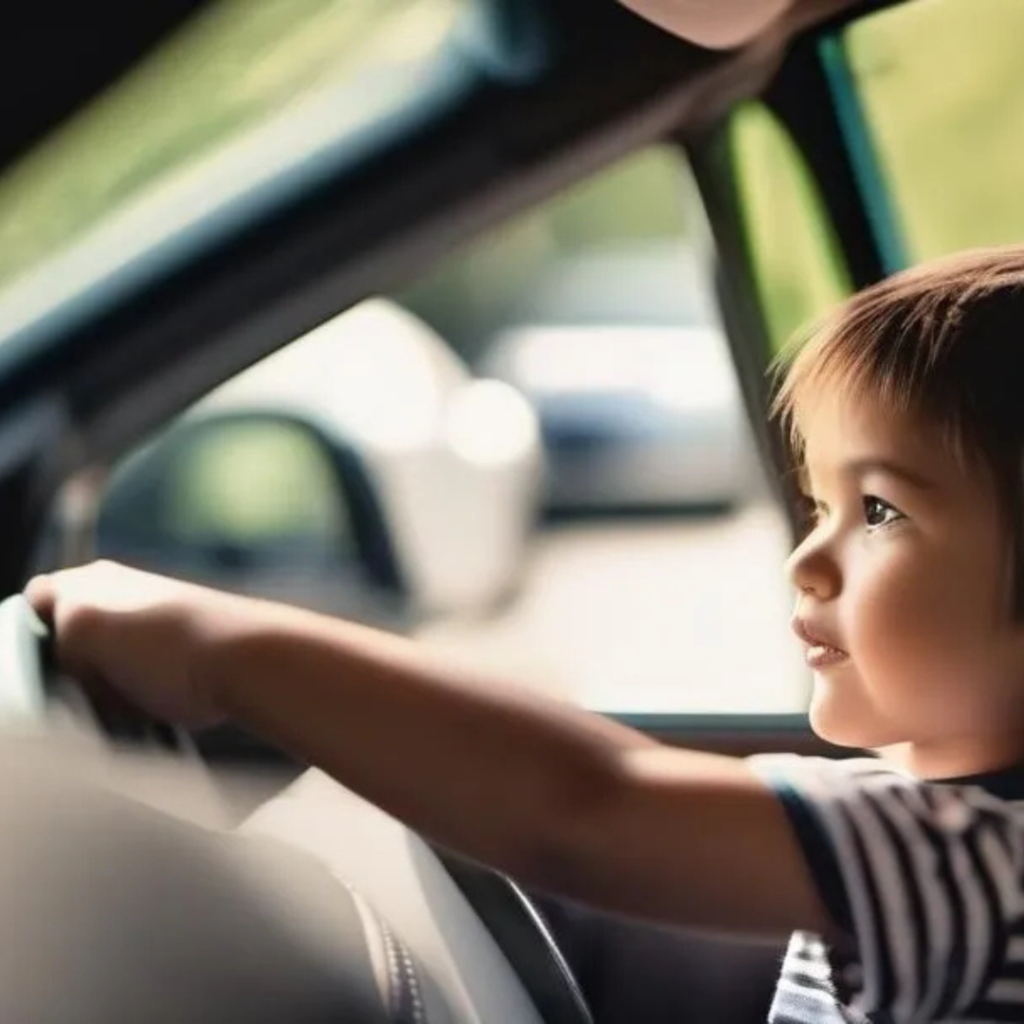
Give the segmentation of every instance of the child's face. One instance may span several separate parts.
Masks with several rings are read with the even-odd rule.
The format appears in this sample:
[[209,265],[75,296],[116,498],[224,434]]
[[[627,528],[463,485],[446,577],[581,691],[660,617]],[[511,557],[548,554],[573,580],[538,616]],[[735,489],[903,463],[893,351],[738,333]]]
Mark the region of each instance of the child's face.
[[1012,621],[1009,610],[1009,539],[990,479],[960,469],[934,429],[866,404],[823,402],[800,424],[806,440],[807,487],[818,508],[818,523],[789,559],[788,570],[797,590],[796,621],[801,621],[809,660],[815,673],[810,719],[817,734],[838,744],[870,748],[904,744],[909,768],[925,776],[959,775],[982,770],[1024,756],[1024,628]]

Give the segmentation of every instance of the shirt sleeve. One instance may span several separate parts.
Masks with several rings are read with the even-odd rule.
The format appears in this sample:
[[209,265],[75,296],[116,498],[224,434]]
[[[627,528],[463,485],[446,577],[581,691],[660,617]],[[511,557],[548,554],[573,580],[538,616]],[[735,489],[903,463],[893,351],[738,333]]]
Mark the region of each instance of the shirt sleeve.
[[784,807],[820,895],[834,922],[854,940],[861,978],[850,997],[850,1006],[864,1014],[890,1009],[897,1020],[932,1020],[958,1016],[979,999],[1006,958],[1009,927],[1024,911],[1021,882],[1024,859],[1023,811],[977,787],[921,782],[867,758],[842,761],[786,755],[764,755],[749,759],[752,769],[771,787]]

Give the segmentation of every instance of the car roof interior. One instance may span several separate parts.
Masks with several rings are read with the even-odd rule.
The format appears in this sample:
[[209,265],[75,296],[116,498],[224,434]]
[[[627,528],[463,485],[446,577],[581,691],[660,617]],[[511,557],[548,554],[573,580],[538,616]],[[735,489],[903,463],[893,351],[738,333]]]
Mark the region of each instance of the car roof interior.
[[[729,307],[726,325],[731,337],[763,337],[748,282],[737,276],[741,243],[716,128],[736,101],[761,92],[779,110],[824,184],[824,197],[858,286],[880,277],[880,262],[841,147],[832,144],[838,130],[824,97],[810,51],[813,33],[836,26],[864,9],[856,4],[793,41],[781,30],[738,51],[712,52],[679,40],[649,25],[611,0],[480,0],[466,4],[467,29],[445,60],[436,91],[426,90],[404,117],[378,126],[289,191],[166,253],[158,252],[129,274],[116,274],[32,319],[0,303],[0,430],[10,439],[0,471],[0,525],[9,541],[0,554],[0,579],[7,592],[17,589],[32,566],[32,527],[61,482],[82,466],[111,459],[219,382],[367,295],[395,290],[459,244],[647,143],[670,138],[686,146],[708,205],[722,262],[732,269],[718,282]],[[156,0],[128,11],[107,0],[83,7],[69,3],[19,8],[8,31],[0,34],[0,86],[10,98],[0,145],[0,172],[73,114],[205,5],[197,0]],[[732,343],[748,400],[757,401],[763,387],[764,358],[740,352]],[[75,29],[53,33],[55,19]],[[771,457],[772,437],[759,438]]]

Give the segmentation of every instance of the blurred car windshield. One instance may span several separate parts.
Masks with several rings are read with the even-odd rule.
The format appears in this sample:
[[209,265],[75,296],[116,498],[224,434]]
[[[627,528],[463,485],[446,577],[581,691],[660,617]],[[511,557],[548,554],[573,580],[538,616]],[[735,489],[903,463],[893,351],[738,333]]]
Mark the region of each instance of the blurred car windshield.
[[211,236],[268,206],[336,166],[340,156],[396,115],[445,90],[443,62],[438,60],[464,2],[453,0],[224,0],[209,7],[0,177],[0,342],[55,307],[130,269],[136,279],[149,265],[182,258],[194,245],[209,244]]

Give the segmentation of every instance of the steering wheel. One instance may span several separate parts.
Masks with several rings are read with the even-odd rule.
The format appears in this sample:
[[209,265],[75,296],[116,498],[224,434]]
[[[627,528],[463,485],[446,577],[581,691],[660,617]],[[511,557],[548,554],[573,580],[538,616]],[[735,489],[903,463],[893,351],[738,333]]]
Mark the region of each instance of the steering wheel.
[[119,741],[156,747],[162,750],[190,756],[195,754],[194,744],[183,730],[154,720],[140,712],[123,707],[115,708],[90,699],[83,689],[62,675],[57,668],[54,656],[52,632],[22,595],[17,594],[0,602],[0,726],[44,728],[53,720],[55,706],[74,719]]
[[[473,912],[504,954],[504,969],[514,970],[546,1024],[591,1024],[590,1015],[578,986],[541,917],[524,893],[509,879],[441,851],[432,851],[399,824],[325,778],[322,798],[338,806],[324,808],[327,817],[335,820],[342,832],[320,852],[302,840],[305,830],[294,821],[281,838],[330,860],[330,852],[356,858],[339,864],[337,874],[362,887],[380,886],[387,895],[401,879],[400,891],[429,891],[429,898],[421,900],[424,919],[409,926],[422,928],[436,913],[446,920],[449,913],[462,920],[456,931],[466,928],[466,911]],[[140,713],[113,712],[90,699],[82,688],[61,676],[54,661],[52,632],[22,595],[15,595],[0,602],[0,725],[47,729],[57,707],[90,726],[118,739],[155,745],[180,755],[195,752],[190,740],[179,730],[154,722]],[[367,828],[381,831],[371,857],[361,865],[352,844],[343,840],[350,834],[368,835]],[[451,903],[453,881],[466,909],[443,912],[432,904],[434,900]],[[255,816],[273,821],[278,812],[268,805]],[[286,813],[302,808],[302,801],[285,800]],[[394,913],[407,912],[406,902],[400,899]],[[435,933],[431,943],[442,941],[434,923],[429,924]],[[390,858],[389,874],[382,874],[381,865]],[[311,841],[323,840],[324,834],[318,828]],[[420,1020],[399,1014],[396,1020]],[[469,950],[479,944],[462,940]]]

